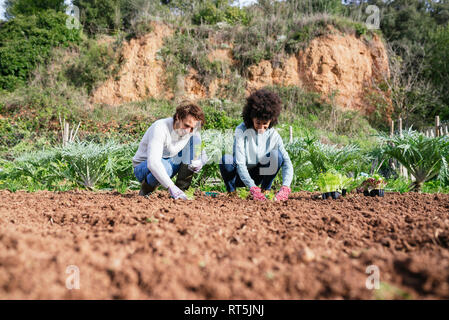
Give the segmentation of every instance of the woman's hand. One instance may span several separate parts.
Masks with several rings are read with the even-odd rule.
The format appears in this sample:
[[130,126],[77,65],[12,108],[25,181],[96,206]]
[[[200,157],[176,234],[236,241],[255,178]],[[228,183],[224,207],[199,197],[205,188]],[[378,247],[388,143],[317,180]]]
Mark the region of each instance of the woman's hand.
[[267,200],[266,199],[264,194],[262,193],[260,188],[256,186],[254,186],[250,188],[250,192],[254,200],[263,201]]
[[288,200],[289,194],[291,193],[291,189],[290,188],[286,186],[282,186],[279,192],[276,194],[275,199],[277,201],[284,201]]

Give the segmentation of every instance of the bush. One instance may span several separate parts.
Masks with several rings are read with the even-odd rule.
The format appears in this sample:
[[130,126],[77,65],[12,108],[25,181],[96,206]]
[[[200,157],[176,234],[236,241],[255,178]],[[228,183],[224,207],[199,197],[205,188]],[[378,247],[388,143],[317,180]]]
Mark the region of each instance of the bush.
[[111,33],[114,31],[120,30],[129,25],[131,6],[128,0],[103,0],[99,1],[95,0],[74,0],[73,5],[77,6],[80,10],[80,22],[83,26],[85,31],[89,34],[93,35],[99,33]]
[[94,40],[86,40],[79,48],[79,55],[72,64],[69,65],[66,71],[66,75],[70,83],[78,87],[85,87],[89,94],[95,89],[96,85],[106,80],[110,77],[118,73],[122,62],[119,52],[120,52],[119,48],[114,45],[106,44],[100,44]]
[[173,36],[165,40],[164,47],[160,50],[160,55],[165,63],[166,67],[167,75],[166,81],[168,86],[175,90],[177,82],[177,75],[186,75],[191,67],[198,71],[199,82],[208,88],[210,82],[215,78],[222,75],[226,66],[222,64],[208,59],[208,54],[211,47],[207,40],[203,36],[200,30],[184,30],[178,29]]
[[0,172],[0,188],[6,188],[14,191],[24,189],[29,191],[42,190],[66,190],[78,187],[90,189],[114,189],[123,192],[138,185],[135,180],[132,168],[132,157],[137,149],[137,144],[122,145],[112,141],[103,144],[98,144],[91,142],[78,142],[72,143],[63,148],[56,147],[36,152],[28,153],[12,162],[3,161],[4,170]]
[[449,155],[449,140],[447,136],[439,137],[426,137],[421,133],[415,131],[409,130],[401,136],[397,135],[390,137],[383,135],[381,137],[384,143],[383,153],[395,159],[405,167],[416,179],[411,186],[415,191],[420,191],[424,182],[428,181],[438,176],[443,180],[448,179],[449,169],[448,165]]
[[192,20],[193,23],[198,25],[203,23],[210,24],[216,24],[220,22],[225,22],[231,24],[239,23],[244,25],[248,25],[249,19],[245,10],[241,9],[238,7],[234,7],[227,4],[226,5],[224,1],[217,0],[213,1],[208,1],[202,5],[198,12],[193,15]]
[[64,118],[70,121],[79,121],[81,116],[81,110],[85,97],[73,88],[59,84],[54,87],[50,87],[44,88],[40,86],[36,86],[22,87],[11,93],[0,98],[0,103],[3,102],[5,106],[2,112],[5,115],[22,129],[28,131],[44,131],[59,130],[59,115]]
[[229,116],[230,108],[224,104],[222,100],[216,99],[210,99],[212,100],[202,102],[201,105],[205,115],[205,125],[203,129],[207,130],[209,129],[232,130],[242,122],[242,118],[233,118]]
[[11,91],[20,86],[25,84],[31,71],[35,68],[38,63],[45,63],[50,54],[52,48],[56,46],[67,46],[73,43],[79,43],[81,39],[81,34],[79,30],[66,28],[66,23],[67,15],[53,10],[39,11],[35,15],[27,16],[19,15],[13,19],[3,24],[0,30],[0,88]]
[[60,12],[64,12],[66,6],[63,0],[37,0],[39,1],[33,0],[7,0],[5,4],[6,13],[6,17],[10,18],[14,17],[18,15],[25,15],[27,16],[36,14],[40,11],[44,11],[50,9]]

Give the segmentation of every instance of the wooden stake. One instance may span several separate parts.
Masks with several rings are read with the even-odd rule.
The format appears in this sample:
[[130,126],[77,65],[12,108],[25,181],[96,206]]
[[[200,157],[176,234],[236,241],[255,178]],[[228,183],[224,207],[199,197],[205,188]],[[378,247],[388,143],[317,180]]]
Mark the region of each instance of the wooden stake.
[[[407,173],[405,168],[400,164],[399,165],[399,172],[400,176],[405,177],[407,177]],[[400,137],[403,137],[402,130],[402,118],[399,118],[398,122],[398,126],[399,132]]]
[[439,137],[440,135],[440,129],[439,131],[440,125],[440,120],[439,116],[436,116],[435,119],[435,137]]
[[390,126],[390,137],[393,137],[394,133],[394,122],[392,119]]
[[290,126],[289,129],[289,142],[292,143],[293,139],[293,135],[292,126]]
[[63,142],[63,146],[66,146],[69,138],[69,124],[67,121],[66,123],[64,118],[64,130]]

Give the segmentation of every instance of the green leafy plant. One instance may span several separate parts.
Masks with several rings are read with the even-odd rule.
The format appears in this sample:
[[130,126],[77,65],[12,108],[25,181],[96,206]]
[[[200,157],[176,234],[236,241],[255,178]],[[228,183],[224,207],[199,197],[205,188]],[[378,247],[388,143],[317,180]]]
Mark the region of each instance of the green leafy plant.
[[376,180],[376,189],[385,189],[386,185],[387,187],[387,182],[383,177],[378,174],[374,174],[372,178]]
[[50,54],[52,48],[58,46],[67,46],[71,44],[79,43],[81,39],[81,34],[80,30],[66,28],[67,15],[62,12],[56,12],[53,10],[46,10],[37,12],[30,16],[18,15],[15,18],[3,23],[0,29],[0,88],[11,91],[19,86],[24,85],[33,69],[40,63],[45,63]]
[[341,175],[332,170],[324,173],[320,173],[318,177],[317,184],[321,192],[331,192],[339,190],[341,187]]
[[275,199],[275,195],[276,195],[274,191],[272,190],[271,190],[265,194],[266,199],[271,200],[269,201],[274,201]]
[[239,197],[240,198],[245,200],[248,199],[249,195],[250,195],[250,191],[246,188],[237,188],[236,190],[237,194]]
[[322,193],[329,192],[333,192],[335,191],[342,192],[343,189],[353,188],[353,184],[354,179],[353,179],[335,171],[332,169],[324,173],[319,174],[317,182],[319,189]]
[[446,136],[440,137],[427,137],[423,134],[410,129],[401,136],[396,134],[392,137],[384,135],[380,135],[384,143],[383,152],[396,160],[404,166],[416,179],[411,186],[414,191],[420,191],[423,183],[437,176],[442,172],[448,172],[448,166],[447,157],[449,153],[449,140]]
[[195,198],[194,194],[196,190],[195,188],[191,187],[188,188],[188,189],[184,191],[185,195],[186,195],[188,200],[194,200]]
[[390,179],[388,182],[387,190],[391,191],[395,191],[398,192],[402,194],[410,191],[411,189],[411,184],[409,180],[402,177],[400,177],[396,179]]

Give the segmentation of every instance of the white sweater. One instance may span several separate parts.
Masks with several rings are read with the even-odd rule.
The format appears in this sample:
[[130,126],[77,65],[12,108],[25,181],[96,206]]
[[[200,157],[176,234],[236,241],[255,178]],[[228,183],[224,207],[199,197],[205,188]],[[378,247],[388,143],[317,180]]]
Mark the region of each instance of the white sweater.
[[200,137],[195,127],[194,132],[181,137],[174,131],[173,124],[173,117],[156,120],[147,130],[140,143],[137,151],[133,159],[133,167],[135,167],[142,162],[147,160],[148,168],[153,175],[160,183],[163,187],[168,188],[174,186],[174,183],[167,173],[162,163],[162,158],[169,158],[177,156],[179,151],[183,150],[183,155],[182,160],[185,161],[186,154],[188,157],[190,150],[188,142],[193,135]]

